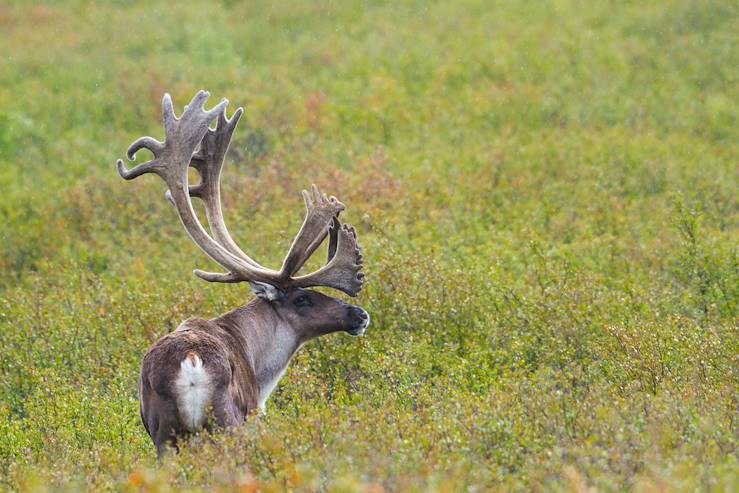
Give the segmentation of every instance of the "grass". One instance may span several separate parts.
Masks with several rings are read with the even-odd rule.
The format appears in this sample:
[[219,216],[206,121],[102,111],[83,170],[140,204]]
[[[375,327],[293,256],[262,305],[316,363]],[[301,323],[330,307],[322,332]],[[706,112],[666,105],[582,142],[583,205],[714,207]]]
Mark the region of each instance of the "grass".
[[[9,490],[222,491],[736,491],[739,486],[737,410],[739,395],[737,308],[739,297],[738,229],[739,91],[738,8],[731,1],[581,2],[471,2],[60,2],[0,4],[0,272],[0,488]],[[274,267],[303,219],[299,191],[314,181],[349,205],[347,219],[357,226],[365,251],[368,285],[358,301],[373,315],[373,325],[361,341],[337,335],[308,344],[296,358],[270,401],[268,414],[233,432],[198,441],[160,466],[139,419],[135,384],[142,355],[153,342],[189,316],[212,317],[251,298],[245,286],[207,285],[189,273],[209,264],[181,230],[156,178],[125,182],[115,172],[114,162],[139,135],[162,136],[158,101],[169,90],[179,110],[200,87],[248,108],[235,137],[224,182],[226,220],[242,247]]]

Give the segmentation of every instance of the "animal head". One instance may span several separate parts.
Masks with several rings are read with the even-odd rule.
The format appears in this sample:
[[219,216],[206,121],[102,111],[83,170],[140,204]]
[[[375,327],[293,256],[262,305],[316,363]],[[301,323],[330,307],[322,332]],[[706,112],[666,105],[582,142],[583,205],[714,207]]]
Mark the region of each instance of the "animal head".
[[311,289],[293,288],[283,291],[271,285],[267,285],[252,283],[252,289],[258,297],[268,304],[278,317],[297,332],[302,340],[307,340],[333,332],[342,331],[354,336],[360,336],[364,334],[370,322],[369,314],[363,309],[317,291]]

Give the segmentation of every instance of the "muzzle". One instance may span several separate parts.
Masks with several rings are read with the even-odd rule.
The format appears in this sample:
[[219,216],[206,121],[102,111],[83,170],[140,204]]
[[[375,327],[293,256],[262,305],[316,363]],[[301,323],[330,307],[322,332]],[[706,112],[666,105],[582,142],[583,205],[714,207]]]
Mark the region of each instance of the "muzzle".
[[362,336],[365,332],[370,323],[370,316],[364,309],[354,306],[349,306],[349,318],[352,326],[346,332],[353,336]]

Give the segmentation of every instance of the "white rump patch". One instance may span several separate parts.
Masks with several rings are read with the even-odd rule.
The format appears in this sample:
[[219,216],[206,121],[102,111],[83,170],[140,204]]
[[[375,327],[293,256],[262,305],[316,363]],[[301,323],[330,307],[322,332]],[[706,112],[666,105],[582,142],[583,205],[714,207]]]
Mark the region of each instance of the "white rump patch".
[[181,363],[181,370],[174,383],[180,417],[184,426],[190,431],[196,431],[206,422],[206,408],[210,402],[211,394],[210,379],[204,368],[201,358],[195,353],[191,352]]

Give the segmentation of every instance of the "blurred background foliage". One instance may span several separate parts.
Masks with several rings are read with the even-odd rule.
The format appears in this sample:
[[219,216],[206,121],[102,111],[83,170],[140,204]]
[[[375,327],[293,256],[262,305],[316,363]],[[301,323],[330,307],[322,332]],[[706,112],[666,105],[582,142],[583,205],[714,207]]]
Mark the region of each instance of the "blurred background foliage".
[[[739,10],[732,1],[579,2],[563,0],[532,2],[470,0],[455,2],[121,2],[3,2],[0,6],[0,262],[0,487],[13,490],[410,491],[738,491],[738,439],[737,234]],[[184,234],[154,177],[124,183],[113,165],[134,139],[147,133],[161,139],[160,99],[170,91],[179,111],[201,87],[247,110],[235,135],[223,180],[226,220],[238,242],[267,265],[278,265],[303,217],[299,191],[314,182],[349,205],[346,218],[357,227],[365,250],[368,285],[358,301],[374,316],[364,339],[334,336],[311,343],[298,355],[270,401],[268,414],[237,430],[197,441],[158,468],[153,448],[139,420],[135,385],[141,358],[148,346],[189,316],[213,317],[250,299],[245,286],[207,285],[189,273],[209,263]]]

